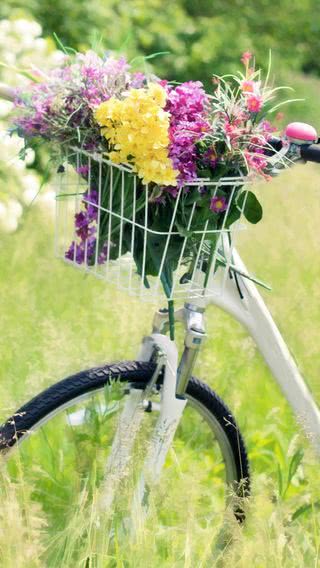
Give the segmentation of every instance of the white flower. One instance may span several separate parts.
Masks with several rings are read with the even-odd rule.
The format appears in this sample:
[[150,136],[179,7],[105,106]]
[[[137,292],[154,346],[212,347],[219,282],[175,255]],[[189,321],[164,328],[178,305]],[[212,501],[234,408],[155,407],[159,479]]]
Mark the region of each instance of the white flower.
[[44,192],[43,193],[40,198],[41,203],[43,203],[46,207],[54,209],[55,207],[55,192],[52,190],[48,190]]
[[35,39],[32,46],[35,51],[40,52],[45,52],[47,47],[47,43],[45,39],[41,38],[37,38],[36,41]]
[[17,229],[18,225],[18,220],[16,216],[11,213],[11,215],[8,208],[4,203],[0,202],[0,230],[9,233],[13,232]]
[[9,217],[14,217],[18,220],[20,218],[23,212],[23,209],[19,201],[15,200],[17,199],[10,198],[7,203],[7,209]]
[[12,31],[17,34],[21,36],[21,39],[27,38],[27,43],[31,39],[35,38],[41,35],[42,31],[41,26],[37,22],[29,20],[23,19],[18,19],[12,22]]
[[4,203],[2,202],[0,202],[0,224],[4,218],[5,218],[7,213],[7,209]]
[[0,31],[2,34],[6,34],[10,32],[11,30],[11,26],[12,22],[10,22],[10,21],[5,19],[0,21]]
[[34,174],[30,173],[26,175],[25,175],[23,179],[23,184],[25,188],[23,192],[23,199],[26,204],[29,205],[37,196],[38,195],[40,186],[38,178]]
[[[0,231],[13,232],[17,229],[24,205],[29,205],[35,200],[34,205],[43,208],[43,216],[51,216],[54,209],[54,194],[51,190],[39,192],[40,186],[40,178],[25,166],[32,165],[35,159],[34,150],[28,149],[24,160],[19,159],[19,152],[24,146],[23,140],[16,135],[10,136],[8,132],[8,119],[12,107],[11,103],[0,100],[0,173],[4,175],[5,182],[2,189],[0,208]],[[46,74],[48,70],[60,64],[66,56],[60,51],[52,49],[52,45],[41,36],[42,32],[41,26],[37,22],[22,18],[15,20],[0,20],[0,60],[11,66],[39,70]],[[7,68],[1,68],[1,81],[14,86],[23,86],[29,83],[28,79]]]
[[18,220],[14,217],[7,217],[1,224],[0,226],[3,231],[7,233],[12,233],[16,231],[18,227]]
[[2,99],[0,99],[0,116],[1,118],[7,116],[11,110],[13,106],[13,105],[10,101],[6,101]]

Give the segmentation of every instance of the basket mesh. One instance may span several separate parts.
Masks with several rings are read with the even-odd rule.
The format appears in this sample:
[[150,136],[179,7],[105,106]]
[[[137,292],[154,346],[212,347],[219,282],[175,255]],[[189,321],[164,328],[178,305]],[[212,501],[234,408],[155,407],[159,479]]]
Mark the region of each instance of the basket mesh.
[[[173,207],[168,208],[155,189],[143,184],[128,166],[114,164],[99,154],[91,154],[83,150],[70,149],[63,166],[59,168],[56,199],[56,232],[55,247],[57,256],[78,269],[114,284],[117,288],[144,299],[152,301],[165,294],[167,298],[190,298],[217,293],[217,287],[211,287],[213,278],[220,267],[228,267],[232,261],[232,251],[237,234],[242,225],[241,220],[246,201],[242,201],[240,217],[228,229],[229,207],[236,193],[247,182],[244,177],[222,178],[214,182],[204,178],[198,178],[176,192]],[[222,186],[229,191],[228,207],[221,217],[220,228],[212,228],[209,219],[201,221],[201,208],[198,201],[192,202],[189,196],[207,191],[214,197]]]

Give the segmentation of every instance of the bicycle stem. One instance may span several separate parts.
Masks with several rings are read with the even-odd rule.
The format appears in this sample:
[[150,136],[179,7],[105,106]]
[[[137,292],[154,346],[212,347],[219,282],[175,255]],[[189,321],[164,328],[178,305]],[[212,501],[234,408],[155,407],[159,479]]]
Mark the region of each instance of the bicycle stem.
[[[184,349],[177,371],[176,396],[183,396],[186,391],[189,379],[190,379],[200,349],[207,336],[205,330],[204,316],[205,308],[189,303],[185,303],[184,307],[179,309],[174,312],[174,321],[182,323],[186,332],[184,342]],[[167,309],[163,309],[156,312],[153,322],[153,333],[159,333],[164,334],[168,331],[170,323],[169,320],[169,314]]]

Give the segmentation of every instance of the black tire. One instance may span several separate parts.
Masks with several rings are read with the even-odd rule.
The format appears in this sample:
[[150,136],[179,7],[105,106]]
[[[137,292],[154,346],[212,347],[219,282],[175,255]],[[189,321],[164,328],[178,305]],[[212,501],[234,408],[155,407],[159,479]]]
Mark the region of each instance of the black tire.
[[[39,423],[50,419],[50,415],[77,398],[86,394],[103,388],[112,381],[126,382],[133,385],[137,388],[144,388],[152,376],[155,368],[154,363],[138,362],[131,361],[113,364],[86,370],[62,380],[41,393],[24,405],[0,427],[0,452],[6,452],[16,445],[17,441],[27,437],[29,431],[36,428]],[[192,378],[189,382],[186,395],[203,408],[214,423],[219,425],[229,446],[234,465],[234,473],[232,483],[241,497],[249,495],[250,487],[250,478],[248,458],[243,438],[229,409],[213,390],[196,378]],[[235,512],[240,521],[243,515],[242,510],[238,507]]]

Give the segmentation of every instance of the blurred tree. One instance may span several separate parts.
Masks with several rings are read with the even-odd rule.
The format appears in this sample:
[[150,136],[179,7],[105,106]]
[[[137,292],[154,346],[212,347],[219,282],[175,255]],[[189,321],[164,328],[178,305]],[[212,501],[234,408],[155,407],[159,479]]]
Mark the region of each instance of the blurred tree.
[[27,6],[24,0],[7,0],[0,5],[0,17],[13,18],[27,12],[41,24],[45,35],[51,36],[54,31],[66,44],[79,49],[100,44],[109,49],[125,49],[129,55],[146,54],[161,51],[169,51],[170,55],[157,62],[157,71],[180,81],[190,77],[202,79],[214,72],[234,71],[241,52],[246,49],[254,50],[259,64],[266,64],[268,50],[271,48],[278,67],[316,73],[320,72],[320,60],[317,55],[320,49],[320,25],[319,0],[279,0],[276,4],[267,0],[172,0],[126,0],[122,2],[115,0],[54,0],[29,0]]

